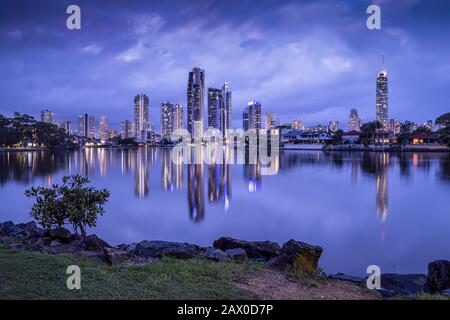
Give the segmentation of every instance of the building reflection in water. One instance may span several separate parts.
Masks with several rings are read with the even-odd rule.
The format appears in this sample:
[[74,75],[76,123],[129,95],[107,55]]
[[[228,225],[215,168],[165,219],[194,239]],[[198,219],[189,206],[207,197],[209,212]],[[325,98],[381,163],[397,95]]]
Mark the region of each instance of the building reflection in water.
[[196,222],[203,221],[205,213],[204,194],[204,189],[203,164],[187,164],[188,178],[188,188],[187,192],[188,204],[190,218]]
[[171,150],[167,149],[163,149],[160,153],[161,155],[161,185],[164,191],[171,191],[178,190],[182,188],[183,178],[183,164],[181,163],[177,164],[172,162],[171,155]]
[[261,167],[258,160],[258,156],[256,152],[252,152],[246,149],[245,156],[245,163],[243,167],[243,173],[244,177],[247,182],[248,186],[248,192],[255,192],[259,190],[261,186]]
[[224,152],[218,156],[222,156],[222,161],[214,161],[220,163],[212,163],[208,165],[208,199],[210,203],[218,202],[222,200],[225,211],[227,211],[229,207],[229,201],[231,200],[232,190],[232,177],[231,166],[230,161],[231,153],[229,148],[224,148]]
[[148,148],[140,148],[136,150],[136,154],[133,158],[133,165],[132,163],[134,174],[134,189],[135,195],[139,198],[146,198],[149,194],[149,161]]

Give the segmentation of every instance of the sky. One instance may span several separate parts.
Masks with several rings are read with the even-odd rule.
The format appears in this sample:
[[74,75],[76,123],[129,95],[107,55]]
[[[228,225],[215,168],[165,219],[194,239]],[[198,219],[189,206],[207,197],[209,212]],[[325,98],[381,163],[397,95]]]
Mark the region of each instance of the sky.
[[[261,100],[263,113],[272,112],[279,116],[281,124],[298,118],[308,125],[324,124],[337,119],[345,130],[350,109],[356,108],[365,121],[375,120],[375,97],[376,75],[382,66],[382,52],[389,78],[389,117],[403,121],[407,119],[420,123],[436,118],[450,109],[450,1],[444,0],[346,0],[291,1],[277,0],[174,0],[103,0],[63,0],[45,1],[1,0],[0,7],[0,113],[9,116],[18,111],[38,116],[43,109],[52,108],[57,119],[75,121],[78,114],[89,113],[98,119],[103,115],[107,116],[112,127],[118,129],[121,121],[132,118],[134,96],[138,93],[148,94],[150,101],[150,121],[159,129],[161,101],[169,101],[186,106],[188,72],[195,66],[205,70],[206,87],[220,88],[226,80],[233,90],[233,128],[242,127],[242,111],[250,100]],[[366,9],[372,3],[381,7],[381,30],[368,30]],[[81,8],[81,30],[67,30],[67,6],[75,4]]]

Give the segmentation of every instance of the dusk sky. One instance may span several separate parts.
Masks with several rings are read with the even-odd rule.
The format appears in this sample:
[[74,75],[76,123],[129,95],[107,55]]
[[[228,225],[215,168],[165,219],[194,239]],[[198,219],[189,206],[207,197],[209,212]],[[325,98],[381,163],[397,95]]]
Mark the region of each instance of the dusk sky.
[[[8,0],[0,2],[0,67],[2,79],[0,89],[0,114],[11,116],[15,110],[38,116],[41,109],[51,108],[58,119],[76,121],[76,116],[86,112],[95,116],[107,115],[113,128],[119,129],[120,120],[132,119],[134,95],[142,92],[150,97],[150,121],[159,127],[161,101],[170,101],[186,105],[186,92],[188,73],[196,65],[206,71],[206,87],[220,87],[228,80],[233,92],[233,127],[241,127],[242,110],[249,100],[261,100],[263,113],[270,111],[278,115],[282,124],[298,118],[308,125],[326,124],[331,120],[338,120],[345,129],[350,108],[357,108],[364,121],[375,120],[375,77],[381,66],[381,56],[384,51],[389,78],[389,118],[424,122],[450,110],[450,0],[337,1],[284,1],[280,0],[162,1],[77,0],[33,1]],[[382,12],[382,30],[368,30],[366,26],[367,8],[370,4],[380,4]],[[81,30],[67,30],[66,25],[66,7],[75,3],[81,7]]]

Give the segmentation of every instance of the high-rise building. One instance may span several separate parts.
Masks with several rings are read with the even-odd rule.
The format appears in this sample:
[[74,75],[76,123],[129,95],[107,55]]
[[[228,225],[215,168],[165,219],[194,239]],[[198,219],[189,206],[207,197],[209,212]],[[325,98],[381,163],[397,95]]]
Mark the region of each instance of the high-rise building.
[[63,124],[63,128],[68,135],[71,135],[72,134],[72,130],[71,121],[64,121]]
[[[205,81],[205,74],[204,70],[196,67],[189,73],[187,91],[187,128],[190,133],[193,137],[201,137],[203,133],[203,123],[204,97],[205,91],[204,87]],[[194,133],[194,129],[196,130]]]
[[329,131],[333,133],[337,131],[338,129],[339,131],[339,122],[337,121],[330,121],[329,126]]
[[42,111],[41,112],[41,122],[49,123],[54,124],[55,120],[53,111],[49,110],[50,109],[46,109]]
[[219,123],[219,129],[225,136],[226,130],[227,129],[231,129],[231,125],[232,119],[231,117],[232,113],[232,94],[231,89],[227,81],[223,86],[221,91],[222,99],[221,109],[219,113],[220,122]]
[[78,136],[80,136],[90,138],[95,138],[95,129],[96,131],[95,124],[95,119],[93,116],[86,114],[83,115],[78,117],[78,132],[77,130]]
[[[384,130],[389,130],[388,104],[388,74],[384,66],[381,70],[377,75],[376,86],[376,120],[382,124]],[[384,63],[384,55],[383,57],[383,65]]]
[[249,107],[246,107],[243,112],[243,130],[246,131],[249,129]]
[[208,127],[211,128],[215,128],[219,129],[221,118],[219,115],[223,109],[223,104],[222,91],[218,89],[212,88],[208,88]]
[[132,138],[133,136],[133,129],[132,122],[129,120],[123,120],[121,124],[121,138],[124,139]]
[[174,107],[174,131],[180,130],[184,128],[184,113],[183,106],[180,104],[175,104]]
[[168,102],[163,102],[161,105],[161,136],[164,138],[170,138],[173,133],[174,129],[174,106],[172,103]]
[[104,142],[108,140],[109,138],[109,136],[108,121],[106,116],[102,116],[100,117],[99,130],[99,136],[100,140]]
[[256,129],[258,133],[259,131],[262,127],[261,126],[261,103],[256,101],[251,101],[249,102],[248,103],[248,123],[249,129]]
[[362,122],[358,114],[358,112],[356,109],[352,109],[350,112],[350,114],[348,120],[348,131],[360,131]]
[[137,94],[134,99],[134,137],[139,141],[145,142],[147,139],[147,133],[149,117],[149,99],[147,95],[143,94]]
[[277,116],[275,114],[271,112],[267,112],[265,115],[265,129],[274,129],[279,125],[279,121]]

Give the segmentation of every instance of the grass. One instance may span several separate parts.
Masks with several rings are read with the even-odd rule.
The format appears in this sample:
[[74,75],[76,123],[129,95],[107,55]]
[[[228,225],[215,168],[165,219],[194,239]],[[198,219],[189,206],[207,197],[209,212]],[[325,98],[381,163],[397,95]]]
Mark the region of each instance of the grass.
[[415,298],[418,300],[450,300],[450,298],[442,295],[436,294],[422,293]]
[[[245,292],[229,284],[234,277],[260,267],[251,263],[238,264],[234,263],[221,263],[203,260],[186,260],[165,259],[158,263],[136,266],[108,266],[102,262],[70,255],[52,255],[0,248],[0,299],[248,299],[252,298]],[[66,270],[69,265],[78,265],[81,270],[81,290],[69,290],[66,285],[67,275]]]

